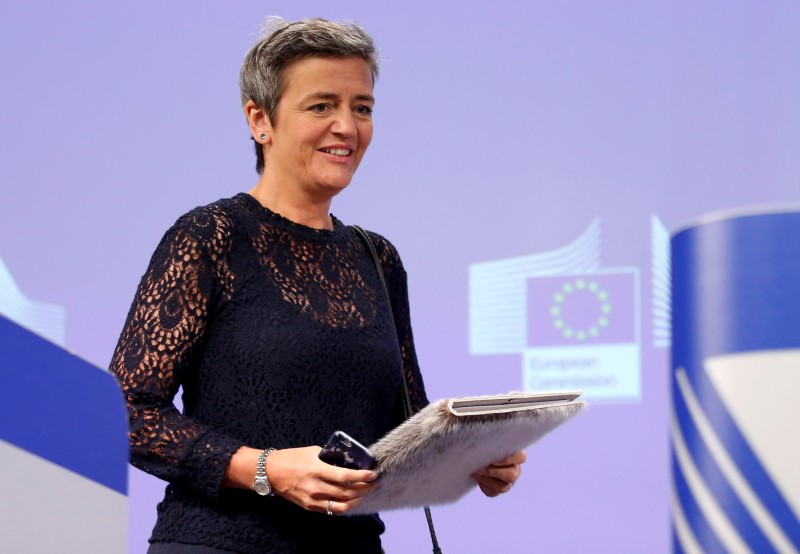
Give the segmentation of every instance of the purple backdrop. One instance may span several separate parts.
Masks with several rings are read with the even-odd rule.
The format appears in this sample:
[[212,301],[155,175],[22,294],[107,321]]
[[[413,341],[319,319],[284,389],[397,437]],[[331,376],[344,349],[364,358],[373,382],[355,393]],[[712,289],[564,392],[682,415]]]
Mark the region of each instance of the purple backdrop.
[[[797,45],[800,4],[794,1],[548,2],[375,3],[357,0],[333,8],[329,2],[148,2],[6,2],[0,9],[2,80],[0,111],[0,257],[26,297],[66,307],[66,347],[100,366],[107,366],[139,278],[164,230],[185,210],[252,187],[256,179],[252,149],[238,102],[238,67],[264,16],[354,18],[374,35],[382,51],[382,74],[376,89],[375,139],[353,184],[333,204],[338,218],[382,232],[399,247],[408,270],[418,352],[431,398],[500,392],[522,387],[521,350],[499,348],[493,353],[470,354],[470,266],[556,251],[575,241],[593,221],[599,221],[596,268],[638,268],[638,396],[595,403],[585,414],[530,449],[524,477],[511,494],[491,501],[473,493],[456,505],[433,510],[445,551],[665,552],[669,549],[668,350],[654,338],[663,314],[652,308],[661,240],[654,233],[653,215],[668,230],[703,212],[751,204],[800,200],[800,63]],[[130,504],[130,553],[143,552],[163,483],[132,470]],[[424,552],[429,548],[422,511],[385,514],[387,552]]]

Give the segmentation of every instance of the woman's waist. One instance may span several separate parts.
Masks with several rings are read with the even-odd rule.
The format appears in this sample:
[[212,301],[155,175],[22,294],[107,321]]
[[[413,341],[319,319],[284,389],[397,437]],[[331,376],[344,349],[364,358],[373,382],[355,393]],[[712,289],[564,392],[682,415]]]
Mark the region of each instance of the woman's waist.
[[226,390],[222,387],[204,391],[200,394],[190,395],[188,391],[184,396],[185,414],[251,446],[285,448],[324,444],[331,433],[336,430],[344,431],[363,443],[370,444],[383,436],[391,427],[394,406],[398,398],[398,390],[373,387],[363,383],[353,383],[344,378],[341,382],[328,384],[312,383],[310,377],[305,386],[283,386],[279,383]]
[[165,542],[170,541],[212,545],[243,552],[285,542],[291,543],[308,540],[308,535],[319,537],[351,533],[355,536],[379,536],[386,528],[377,514],[362,516],[328,516],[322,513],[310,512],[278,496],[264,497],[243,489],[223,489],[218,499],[211,499],[175,485],[168,485],[164,500],[158,505],[158,519],[150,541]]

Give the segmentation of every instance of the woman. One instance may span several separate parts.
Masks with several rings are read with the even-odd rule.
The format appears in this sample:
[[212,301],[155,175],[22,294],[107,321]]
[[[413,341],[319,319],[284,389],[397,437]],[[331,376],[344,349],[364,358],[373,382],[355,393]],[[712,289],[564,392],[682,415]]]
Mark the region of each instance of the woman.
[[[289,23],[276,19],[244,59],[240,83],[244,110],[256,147],[259,182],[250,191],[193,210],[181,217],[162,239],[141,282],[110,367],[121,383],[130,411],[132,464],[169,482],[150,543],[152,553],[201,552],[379,552],[384,527],[378,516],[336,517],[355,507],[376,485],[374,471],[337,468],[318,460],[319,446],[338,428],[369,445],[401,421],[400,378],[406,378],[415,410],[427,403],[410,327],[405,271],[394,247],[379,235],[370,234],[383,262],[398,334],[394,335],[377,273],[363,242],[353,230],[328,213],[332,198],[349,184],[372,138],[373,83],[379,71],[373,41],[360,27],[314,19]],[[524,452],[489,467],[474,476],[489,497],[507,491],[518,476]],[[184,413],[178,413],[171,400],[182,385]]]

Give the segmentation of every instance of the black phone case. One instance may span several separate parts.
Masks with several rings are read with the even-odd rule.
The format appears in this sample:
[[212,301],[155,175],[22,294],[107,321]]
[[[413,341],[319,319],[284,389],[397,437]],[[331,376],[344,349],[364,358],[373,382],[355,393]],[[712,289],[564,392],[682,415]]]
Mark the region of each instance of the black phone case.
[[335,431],[324,446],[318,457],[329,464],[350,469],[373,469],[377,464],[377,459],[369,450],[342,431]]

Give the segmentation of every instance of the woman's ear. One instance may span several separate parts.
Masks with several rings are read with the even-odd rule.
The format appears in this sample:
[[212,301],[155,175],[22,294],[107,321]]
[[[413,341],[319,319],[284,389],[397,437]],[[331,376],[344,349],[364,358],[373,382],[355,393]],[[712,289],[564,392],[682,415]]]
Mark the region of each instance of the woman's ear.
[[245,113],[250,129],[251,133],[255,141],[263,145],[271,143],[271,135],[272,127],[267,113],[265,109],[257,106],[251,99],[244,106]]

